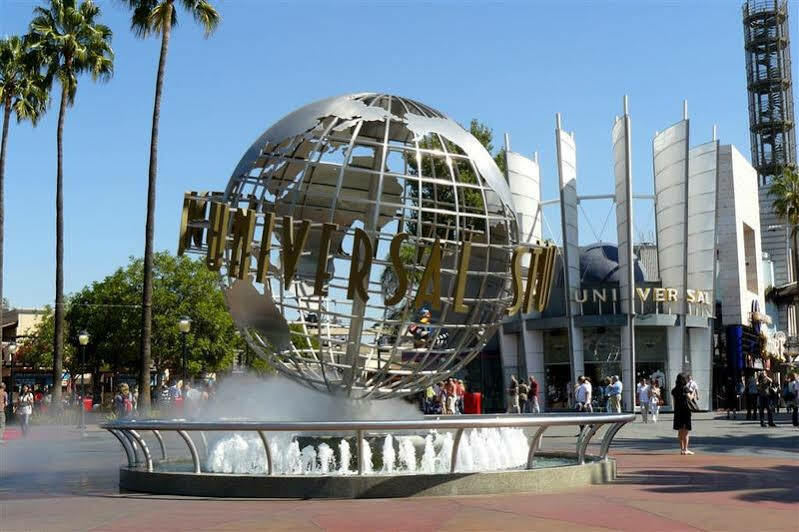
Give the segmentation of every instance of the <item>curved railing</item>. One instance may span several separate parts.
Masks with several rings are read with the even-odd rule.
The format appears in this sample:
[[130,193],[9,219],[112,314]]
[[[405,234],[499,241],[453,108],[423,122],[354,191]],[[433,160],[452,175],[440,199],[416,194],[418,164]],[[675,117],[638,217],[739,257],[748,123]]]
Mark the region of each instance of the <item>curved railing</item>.
[[609,448],[615,435],[625,424],[634,420],[634,414],[541,414],[537,415],[487,415],[428,417],[418,420],[281,422],[220,420],[216,421],[163,420],[152,419],[111,421],[100,425],[117,438],[125,451],[130,469],[144,465],[147,471],[153,471],[153,458],[148,446],[141,433],[150,430],[158,442],[163,460],[167,460],[167,452],[161,432],[174,431],[184,440],[192,459],[194,473],[202,473],[200,455],[190,433],[198,431],[206,453],[207,447],[205,432],[254,432],[258,434],[263,444],[267,475],[273,475],[271,453],[265,433],[274,432],[309,433],[313,432],[334,433],[350,432],[355,434],[358,450],[358,475],[364,475],[363,446],[365,432],[390,433],[397,431],[414,430],[424,431],[447,429],[455,431],[450,467],[451,473],[456,471],[458,451],[463,432],[468,429],[493,428],[537,428],[530,438],[527,468],[533,468],[536,453],[540,451],[543,434],[549,428],[555,426],[580,426],[581,430],[577,438],[575,455],[579,464],[585,464],[587,446],[602,426],[609,425],[600,445],[599,459],[606,460]]

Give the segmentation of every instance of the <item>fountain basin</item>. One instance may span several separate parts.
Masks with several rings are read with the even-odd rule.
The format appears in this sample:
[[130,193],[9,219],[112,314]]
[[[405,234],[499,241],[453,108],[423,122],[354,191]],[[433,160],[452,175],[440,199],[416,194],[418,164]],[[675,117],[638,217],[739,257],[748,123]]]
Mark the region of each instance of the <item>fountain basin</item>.
[[[190,462],[161,463],[151,471],[138,468],[121,467],[119,480],[120,489],[126,491],[188,496],[250,498],[288,498],[299,499],[322,498],[383,498],[429,496],[478,495],[528,492],[533,493],[549,493],[571,490],[612,481],[616,476],[616,462],[611,458],[589,457],[581,466],[571,453],[545,452],[536,456],[536,468],[500,471],[468,473],[341,475],[268,476],[262,475],[215,473],[194,473]],[[553,460],[553,466],[546,465],[548,460]]]
[[[129,463],[120,469],[120,489],[147,493],[215,497],[278,498],[367,498],[561,491],[614,480],[616,463],[607,454],[616,432],[635,417],[631,414],[546,414],[538,415],[460,416],[394,421],[299,422],[148,420],[115,421],[102,425],[121,442]],[[542,436],[550,426],[581,426],[574,451],[541,451]],[[192,461],[169,458],[162,435],[164,431],[174,431],[186,444]],[[154,459],[144,435],[151,432],[161,448],[161,460]],[[604,427],[598,454],[590,456],[587,451],[590,440]],[[338,438],[345,434],[353,435],[340,440],[341,448],[335,453],[332,435]],[[424,454],[419,458],[420,438],[425,437]],[[299,442],[318,442],[300,449]],[[442,436],[433,445],[432,435]],[[406,435],[415,430],[418,438]],[[194,441],[202,441],[200,451]]]

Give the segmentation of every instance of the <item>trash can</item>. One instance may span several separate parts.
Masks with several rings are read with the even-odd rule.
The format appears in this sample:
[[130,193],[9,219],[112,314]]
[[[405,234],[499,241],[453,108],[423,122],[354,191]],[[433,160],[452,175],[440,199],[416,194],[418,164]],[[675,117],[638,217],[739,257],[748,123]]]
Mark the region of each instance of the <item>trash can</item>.
[[464,414],[482,414],[481,393],[477,392],[466,392],[464,395]]

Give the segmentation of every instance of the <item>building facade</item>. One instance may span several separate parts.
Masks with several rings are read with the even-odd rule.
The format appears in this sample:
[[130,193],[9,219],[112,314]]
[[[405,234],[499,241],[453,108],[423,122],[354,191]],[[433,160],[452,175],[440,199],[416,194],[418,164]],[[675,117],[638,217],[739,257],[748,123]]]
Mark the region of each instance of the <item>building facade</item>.
[[[542,312],[513,316],[505,321],[494,344],[480,361],[484,393],[495,397],[488,409],[499,409],[498,379],[485,377],[486,360],[497,360],[501,366],[503,392],[507,390],[511,376],[535,377],[539,384],[541,405],[548,409],[571,408],[573,385],[581,374],[589,377],[594,384],[596,400],[605,378],[618,374],[629,392],[640,378],[657,379],[663,389],[667,409],[671,405],[669,393],[678,372],[690,372],[700,388],[700,407],[712,408],[714,350],[720,346],[714,330],[731,325],[749,326],[753,304],[765,310],[760,220],[757,201],[758,185],[756,171],[733,145],[722,145],[716,140],[691,147],[687,117],[654,136],[653,144],[654,195],[633,195],[630,167],[629,117],[626,113],[615,121],[612,129],[615,190],[606,196],[581,197],[578,193],[577,152],[573,134],[556,128],[560,198],[542,202],[539,162],[510,151],[507,155],[508,179],[518,214],[522,236],[528,243],[542,239],[542,204],[560,202],[560,224],[547,219],[549,227],[561,226],[560,256],[549,307]],[[608,198],[616,204],[617,242],[579,245],[578,202]],[[633,242],[631,229],[633,221],[632,198],[651,200],[652,210],[638,215],[655,217],[656,242]],[[633,393],[624,393],[624,408],[629,411],[634,405]]]

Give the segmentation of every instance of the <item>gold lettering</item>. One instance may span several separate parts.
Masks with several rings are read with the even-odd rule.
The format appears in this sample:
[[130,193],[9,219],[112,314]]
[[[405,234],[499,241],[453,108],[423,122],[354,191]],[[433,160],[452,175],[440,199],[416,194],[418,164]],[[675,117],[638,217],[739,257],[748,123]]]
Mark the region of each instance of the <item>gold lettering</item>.
[[[433,310],[440,310],[441,304],[441,289],[440,285],[441,277],[441,250],[440,241],[437,237],[431,250],[427,265],[425,269],[415,298],[414,305],[417,309],[421,308],[423,303],[430,303]],[[433,285],[432,293],[427,291],[430,280]]]
[[229,216],[229,209],[228,204],[220,202],[211,202],[209,226],[206,237],[208,247],[206,259],[207,268],[213,271],[217,271],[221,268],[223,255],[226,244]]
[[666,288],[667,297],[667,301],[670,302],[676,302],[678,293],[677,289],[672,288],[668,288],[667,290]]
[[576,289],[574,293],[574,298],[575,302],[580,303],[586,303],[588,298],[587,290],[584,290]]
[[687,289],[686,291],[687,299],[686,297],[687,302],[692,303],[696,301],[696,291],[692,289]]
[[697,300],[696,302],[700,304],[706,303],[708,302],[705,298],[705,296],[703,292],[699,290]]
[[397,288],[394,294],[384,302],[388,306],[393,306],[400,302],[405,295],[407,290],[407,275],[404,267],[403,260],[401,255],[402,243],[407,239],[409,235],[403,232],[395,235],[392,240],[390,246],[390,256],[394,272],[398,282]]
[[528,270],[528,275],[524,301],[524,313],[532,313],[534,300],[536,292],[537,277],[539,266],[539,260],[544,250],[540,247],[535,247],[530,250],[532,255],[531,260],[531,264]]
[[270,211],[265,214],[259,253],[256,276],[256,282],[263,283],[267,275],[270,262],[270,255],[271,239],[275,223],[275,214]]
[[184,195],[183,205],[181,219],[178,251],[178,255],[183,255],[186,249],[192,247],[192,241],[195,247],[199,247],[202,245],[203,227],[191,227],[190,224],[198,220],[206,220],[206,211],[207,201],[204,197],[204,193],[189,192]]
[[299,259],[308,237],[310,228],[310,220],[302,220],[300,232],[295,241],[293,227],[293,218],[290,216],[283,216],[283,240],[281,250],[281,260],[283,268],[284,280],[284,288],[288,289],[294,276]]
[[327,291],[325,285],[331,276],[327,271],[327,267],[330,247],[331,234],[338,229],[338,225],[333,223],[323,223],[322,230],[314,289],[314,295],[319,296],[327,296]]
[[[373,251],[372,244],[367,233],[359,228],[355,228],[350,268],[350,276],[348,286],[347,298],[353,300],[356,292],[361,301],[366,302],[368,299],[368,286],[369,277],[372,261]],[[363,254],[361,250],[362,245],[364,249]],[[364,287],[364,280],[368,284]]]
[[606,289],[603,288],[600,293],[600,291],[596,289],[592,289],[592,301],[596,301],[598,300],[602,302],[606,302],[607,298]]
[[455,292],[454,297],[453,308],[454,312],[463,314],[469,311],[469,307],[463,303],[466,285],[467,275],[471,250],[471,242],[464,240],[462,244],[459,258]]
[[654,291],[654,301],[657,302],[665,302],[666,298],[666,289],[664,288],[655,288]]
[[507,315],[511,316],[517,313],[521,307],[523,296],[523,281],[521,260],[526,252],[526,248],[523,246],[517,246],[514,250],[511,258],[512,270],[513,296],[512,304],[506,311]]
[[546,249],[546,259],[543,271],[537,287],[537,310],[542,313],[549,304],[552,283],[557,250],[556,246],[548,246]]
[[252,210],[244,208],[236,211],[234,215],[232,231],[233,236],[233,240],[229,271],[228,275],[240,279],[244,280],[249,272],[251,259],[252,242],[255,228],[256,213]]
[[643,302],[647,301],[649,297],[651,292],[651,288],[642,289],[637,287],[636,292],[640,300]]

